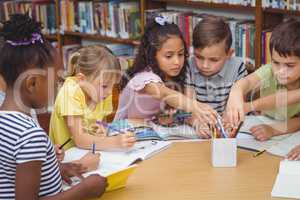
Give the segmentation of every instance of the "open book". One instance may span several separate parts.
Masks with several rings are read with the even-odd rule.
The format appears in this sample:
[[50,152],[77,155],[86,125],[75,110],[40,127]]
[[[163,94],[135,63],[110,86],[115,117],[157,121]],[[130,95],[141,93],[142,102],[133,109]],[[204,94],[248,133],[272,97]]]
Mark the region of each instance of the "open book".
[[[166,127],[150,122],[149,121],[148,126],[135,126],[131,124],[126,120],[118,120],[109,125],[113,128],[111,130],[116,129],[124,131],[131,131],[136,134],[135,135],[137,139],[137,141],[152,140],[172,140],[193,139],[200,139],[199,135],[196,134],[195,130],[191,126],[185,125],[180,125],[172,127]],[[108,134],[111,135],[117,134],[115,132],[112,131]]]
[[279,172],[278,174],[274,185],[271,194],[274,197],[278,197],[295,198],[300,199],[300,161],[292,161],[284,160],[280,162]]
[[293,147],[300,144],[300,132],[297,132],[273,137],[269,140],[261,142],[255,139],[251,134],[250,128],[256,125],[263,124],[270,124],[278,122],[278,121],[270,119],[270,118],[263,116],[246,116],[245,121],[239,132],[237,136],[238,142],[238,146],[244,148],[260,151],[265,150],[271,154],[284,157]]
[[[145,141],[136,143],[132,148],[126,151],[101,151],[101,160],[99,166],[97,170],[93,171],[83,174],[84,178],[92,174],[99,174],[107,178],[109,185],[106,191],[110,191],[124,187],[129,176],[133,172],[137,165],[132,166],[136,161],[143,160],[147,159],[163,150],[167,149],[171,144],[170,142],[158,141]],[[73,147],[66,151],[65,156],[64,162],[68,162],[80,159],[86,154],[88,153],[88,150],[81,149],[76,147]],[[70,189],[65,184],[63,188],[65,190]],[[74,179],[74,184],[77,184],[79,180]]]

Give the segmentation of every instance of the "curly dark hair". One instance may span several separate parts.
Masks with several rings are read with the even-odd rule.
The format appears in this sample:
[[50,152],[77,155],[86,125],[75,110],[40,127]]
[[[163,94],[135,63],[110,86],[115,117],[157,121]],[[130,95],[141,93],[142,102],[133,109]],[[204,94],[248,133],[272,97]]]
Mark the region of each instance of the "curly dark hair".
[[[30,18],[28,14],[15,14],[10,16],[10,20],[4,22],[3,26],[0,30],[0,37],[3,41],[3,43],[0,47],[0,73],[5,80],[7,85],[12,86],[20,74],[30,68],[34,67],[43,68],[50,65],[54,63],[56,52],[54,48],[51,44],[46,41],[41,33],[42,25],[31,18]],[[32,37],[32,34],[40,34],[43,42],[36,42],[26,45],[13,45],[7,41],[15,42],[26,41],[30,41]]]
[[134,61],[133,67],[128,70],[122,78],[120,86],[123,90],[130,79],[137,73],[145,70],[150,69],[156,74],[163,80],[165,80],[164,73],[160,69],[157,62],[156,58],[156,54],[158,50],[160,50],[165,41],[166,41],[171,37],[177,36],[181,39],[184,45],[184,64],[183,68],[178,76],[172,78],[172,82],[173,81],[179,84],[181,88],[183,88],[185,76],[186,68],[188,65],[188,50],[185,41],[181,32],[179,28],[176,24],[172,23],[165,23],[165,25],[161,25],[157,23],[153,20],[148,24],[146,25],[145,32],[142,37],[137,54]]

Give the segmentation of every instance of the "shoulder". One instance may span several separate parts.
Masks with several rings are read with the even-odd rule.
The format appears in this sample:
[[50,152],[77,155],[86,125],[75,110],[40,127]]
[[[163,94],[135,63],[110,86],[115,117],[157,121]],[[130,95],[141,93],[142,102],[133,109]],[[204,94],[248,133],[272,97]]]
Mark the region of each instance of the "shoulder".
[[64,83],[60,89],[57,96],[57,99],[64,98],[62,99],[69,98],[73,98],[79,100],[77,101],[82,101],[85,97],[84,93],[82,90],[75,77],[68,77],[65,81]]
[[47,135],[44,131],[35,121],[35,120],[28,116],[22,113],[18,112],[11,112],[1,111],[0,114],[0,120],[1,124],[0,131],[1,129],[5,131],[7,136],[8,137],[13,140],[15,144],[29,140],[33,138],[39,138],[44,141],[48,140],[47,139]]
[[271,64],[268,64],[264,65],[259,68],[255,71],[255,73],[260,79],[264,79],[273,77],[272,66]]
[[245,65],[243,59],[239,57],[234,56],[230,58],[230,60],[229,58],[225,64],[227,68],[227,66],[229,67],[233,70],[239,71],[243,69],[245,69]]
[[129,81],[128,85],[131,89],[136,90],[141,90],[148,84],[153,82],[156,83],[161,83],[163,82],[161,78],[158,75],[151,71],[143,71],[138,73]]

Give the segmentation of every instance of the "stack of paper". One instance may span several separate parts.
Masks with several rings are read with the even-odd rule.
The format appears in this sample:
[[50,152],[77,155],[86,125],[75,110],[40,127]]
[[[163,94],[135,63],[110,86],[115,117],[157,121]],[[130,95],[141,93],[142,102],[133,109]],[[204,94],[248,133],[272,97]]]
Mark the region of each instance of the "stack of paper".
[[274,197],[279,197],[296,198],[300,199],[300,161],[291,161],[285,160],[280,162],[280,166],[278,174],[274,185],[271,194]]

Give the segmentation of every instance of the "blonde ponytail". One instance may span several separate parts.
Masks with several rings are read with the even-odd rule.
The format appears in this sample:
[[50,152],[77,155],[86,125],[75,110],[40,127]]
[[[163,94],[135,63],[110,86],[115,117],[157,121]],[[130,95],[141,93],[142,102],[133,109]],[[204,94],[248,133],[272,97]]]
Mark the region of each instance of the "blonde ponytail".
[[76,52],[72,54],[69,59],[67,67],[67,76],[74,76],[76,74],[76,70],[78,67],[78,62],[80,55],[80,53],[78,52]]

